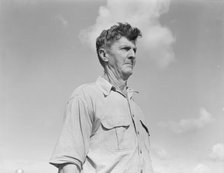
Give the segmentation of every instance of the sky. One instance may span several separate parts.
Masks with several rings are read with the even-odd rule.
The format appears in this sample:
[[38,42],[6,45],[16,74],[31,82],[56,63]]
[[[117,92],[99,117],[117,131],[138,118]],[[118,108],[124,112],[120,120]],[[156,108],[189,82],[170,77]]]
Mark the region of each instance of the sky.
[[224,0],[218,0],[82,0],[0,0],[0,173],[12,173],[21,168],[24,172],[35,173],[45,172],[52,173],[57,172],[56,168],[47,164],[61,129],[66,101],[74,89],[84,83],[94,82],[103,71],[98,61],[94,46],[95,39],[101,30],[119,22],[128,22],[142,30],[143,37],[138,40],[137,62],[134,73],[129,80],[128,85],[140,92],[134,97],[144,112],[148,123],[151,136],[151,149],[152,161],[155,173],[222,173],[224,169],[224,43]]

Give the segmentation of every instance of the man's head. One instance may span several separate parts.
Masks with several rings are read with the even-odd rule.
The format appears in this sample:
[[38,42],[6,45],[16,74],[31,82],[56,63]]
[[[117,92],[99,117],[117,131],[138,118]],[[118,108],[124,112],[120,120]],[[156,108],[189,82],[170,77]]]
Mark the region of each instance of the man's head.
[[136,47],[136,41],[139,36],[142,36],[141,31],[137,28],[132,27],[131,25],[127,23],[123,24],[124,23],[118,23],[118,25],[113,25],[110,29],[106,30],[103,30],[99,37],[97,38],[96,43],[96,48],[98,57],[101,64],[104,67],[105,71],[108,67],[109,68],[116,73],[121,73],[121,75],[126,75],[125,79],[126,78],[128,78],[132,73],[133,68],[135,64],[135,56],[137,48]]

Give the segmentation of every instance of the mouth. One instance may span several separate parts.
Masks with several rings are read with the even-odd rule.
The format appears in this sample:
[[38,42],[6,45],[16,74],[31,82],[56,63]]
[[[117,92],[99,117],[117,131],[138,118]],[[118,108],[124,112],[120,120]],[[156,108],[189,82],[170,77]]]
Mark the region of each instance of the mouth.
[[133,66],[133,63],[125,63],[125,65]]
[[125,63],[125,65],[131,67],[132,69],[134,65],[131,63]]

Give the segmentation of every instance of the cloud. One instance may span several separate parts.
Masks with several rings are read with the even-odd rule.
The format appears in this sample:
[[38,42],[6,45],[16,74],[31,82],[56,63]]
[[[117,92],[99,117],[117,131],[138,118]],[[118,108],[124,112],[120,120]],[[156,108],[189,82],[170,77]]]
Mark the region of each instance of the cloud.
[[[198,156],[188,158],[184,155],[179,155],[178,157],[174,155],[173,155],[171,151],[170,152],[166,151],[163,147],[157,145],[153,145],[151,148],[152,166],[153,164],[154,173],[223,173],[223,166],[222,162],[214,162],[213,160],[209,160],[206,158],[196,157]],[[213,147],[215,151],[216,152],[220,153],[221,148],[218,144],[217,146],[219,147]]]
[[197,164],[193,170],[193,173],[210,173],[210,171],[209,167],[201,163],[198,164],[198,166]]
[[198,118],[186,119],[181,119],[180,121],[176,122],[175,121],[161,122],[160,121],[159,126],[164,127],[169,129],[175,133],[179,134],[182,133],[198,129],[202,128],[213,121],[214,119],[212,115],[204,108],[201,108],[199,112],[199,116]]
[[156,157],[160,159],[167,159],[168,158],[168,154],[166,150],[164,148],[156,146],[152,146],[152,153],[153,157]]
[[106,6],[101,6],[99,9],[99,14],[94,25],[80,32],[80,38],[82,42],[88,44],[95,51],[95,43],[96,37],[100,34],[103,29],[106,29],[118,22],[127,22],[134,26],[139,27],[143,34],[143,37],[140,42],[142,49],[149,56],[144,56],[147,58],[149,57],[155,59],[159,67],[163,68],[167,66],[174,61],[174,53],[172,47],[175,40],[170,30],[166,27],[161,25],[159,21],[159,17],[163,14],[169,11],[170,0],[121,0],[107,0]]
[[219,161],[224,161],[224,143],[218,143],[216,144],[212,147],[212,151],[210,155],[210,157],[212,160]]
[[201,163],[201,162],[194,161],[186,159],[176,158],[171,158],[166,160],[162,160],[156,159],[152,157],[152,161],[153,165],[154,173],[223,173],[223,164],[215,164],[214,162],[212,163],[206,161]]
[[191,162],[190,164],[188,160],[180,160],[172,158],[171,159],[163,160],[156,159],[152,157],[152,160],[154,173],[192,173],[192,167]]
[[16,171],[16,173],[24,173],[24,170],[22,168],[18,168]]
[[55,15],[55,20],[59,22],[60,22],[60,23],[63,27],[67,27],[68,25],[68,21],[61,15],[57,15],[56,17]]
[[[166,151],[163,147],[157,145],[153,145],[151,148],[152,166],[153,164],[154,173],[223,173],[223,162],[215,162],[212,160],[208,160],[207,158],[197,157],[198,156],[188,158],[184,155],[176,157],[177,156],[172,155],[172,152],[170,152]],[[212,151],[212,153],[216,153],[215,155],[222,153],[221,158],[223,158],[223,143],[219,143],[215,145],[214,144]],[[220,155],[216,157],[220,158]]]

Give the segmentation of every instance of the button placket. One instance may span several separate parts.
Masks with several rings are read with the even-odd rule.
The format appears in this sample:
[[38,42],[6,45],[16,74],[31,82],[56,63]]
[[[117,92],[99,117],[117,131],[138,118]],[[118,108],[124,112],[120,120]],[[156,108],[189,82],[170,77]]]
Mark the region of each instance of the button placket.
[[135,117],[133,113],[132,113],[130,101],[128,97],[127,96],[127,101],[129,109],[130,115],[132,119],[135,129],[136,134],[137,133],[136,124],[135,126],[135,121],[134,117]]
[[142,150],[140,149],[139,153],[140,151],[140,154],[142,154]]

